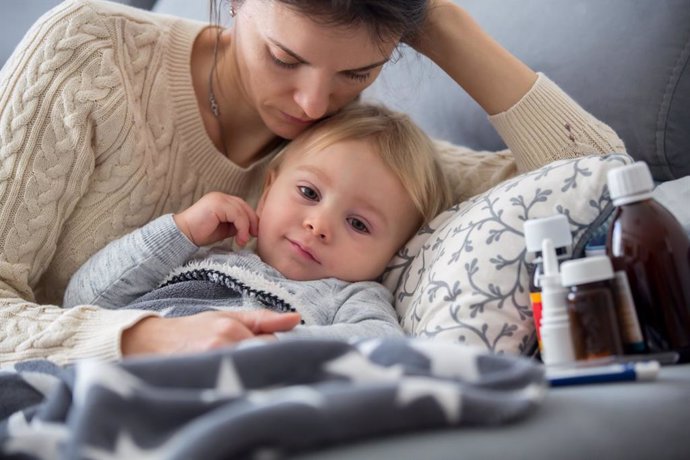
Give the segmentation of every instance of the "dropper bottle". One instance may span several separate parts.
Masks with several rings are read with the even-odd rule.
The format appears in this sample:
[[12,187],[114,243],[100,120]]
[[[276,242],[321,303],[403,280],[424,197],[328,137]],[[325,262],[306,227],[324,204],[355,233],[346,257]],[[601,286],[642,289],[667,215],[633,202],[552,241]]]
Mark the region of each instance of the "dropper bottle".
[[540,279],[543,273],[543,257],[542,244],[545,239],[551,239],[556,253],[556,258],[559,262],[570,258],[572,254],[572,237],[568,220],[564,214],[556,214],[548,217],[526,220],[523,228],[528,260],[535,265],[534,275],[530,283],[530,302],[540,351],[543,347],[541,336],[542,298]]
[[542,359],[545,365],[561,365],[576,361],[567,306],[567,291],[562,285],[554,243],[548,238],[542,241],[543,274],[539,278],[541,289],[542,315],[541,321]]

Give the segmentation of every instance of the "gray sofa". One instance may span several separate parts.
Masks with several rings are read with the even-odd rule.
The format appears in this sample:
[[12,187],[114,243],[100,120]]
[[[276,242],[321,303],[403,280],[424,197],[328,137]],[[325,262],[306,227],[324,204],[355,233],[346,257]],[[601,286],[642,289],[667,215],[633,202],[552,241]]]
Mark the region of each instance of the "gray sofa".
[[[459,1],[497,40],[536,70],[544,72],[590,112],[614,128],[624,140],[629,152],[634,158],[648,163],[656,180],[663,181],[690,175],[690,1],[683,0],[463,0]],[[505,146],[485,118],[484,112],[445,75],[425,60],[406,54],[402,60],[386,70],[370,93],[411,114],[431,135],[477,149],[496,150]]]
[[[619,132],[633,157],[648,162],[657,181],[666,181],[690,175],[690,0],[460,0],[491,34],[534,68],[547,74],[587,109]],[[578,459],[587,457],[641,459],[690,459],[690,443],[687,438],[690,421],[690,365],[664,367],[657,381],[560,388],[552,390],[541,408],[527,419],[508,426],[414,433],[331,447],[297,457],[303,459],[386,459],[521,458]],[[477,105],[424,59],[406,53],[402,61],[387,67],[381,79],[367,93],[411,114],[431,135],[478,149],[495,150],[504,146]],[[30,23],[58,0],[5,0],[0,18],[0,65],[4,60]],[[127,3],[203,20],[206,16],[206,2],[185,0],[159,0]]]

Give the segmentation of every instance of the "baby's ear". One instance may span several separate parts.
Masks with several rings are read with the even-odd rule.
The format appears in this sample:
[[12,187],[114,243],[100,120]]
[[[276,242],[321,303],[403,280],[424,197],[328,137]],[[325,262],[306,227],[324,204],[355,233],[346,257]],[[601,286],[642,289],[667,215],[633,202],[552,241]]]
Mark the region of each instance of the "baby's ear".
[[261,196],[257,205],[256,212],[257,216],[260,217],[266,200],[271,187],[277,175],[276,170],[270,170],[266,175],[264,180],[263,189]]

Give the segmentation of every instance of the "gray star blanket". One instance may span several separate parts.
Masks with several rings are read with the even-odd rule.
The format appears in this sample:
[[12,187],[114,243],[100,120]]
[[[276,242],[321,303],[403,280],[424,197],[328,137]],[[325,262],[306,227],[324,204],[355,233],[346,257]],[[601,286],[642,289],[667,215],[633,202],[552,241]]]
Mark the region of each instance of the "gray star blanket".
[[408,338],[348,342],[333,340],[303,339],[280,342],[247,341],[235,347],[197,355],[128,359],[118,363],[87,361],[63,368],[46,361],[30,361],[0,371],[0,458],[31,459],[76,458],[83,459],[197,459],[282,458],[295,453],[344,442],[411,431],[477,425],[496,425],[516,420],[529,414],[543,399],[547,387],[542,365],[525,358],[493,354],[460,345]]

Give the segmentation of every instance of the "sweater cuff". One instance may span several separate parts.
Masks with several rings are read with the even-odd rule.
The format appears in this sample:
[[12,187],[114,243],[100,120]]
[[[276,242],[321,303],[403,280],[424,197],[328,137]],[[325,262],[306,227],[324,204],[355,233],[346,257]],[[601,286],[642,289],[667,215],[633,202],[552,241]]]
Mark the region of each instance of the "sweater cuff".
[[165,214],[152,221],[141,229],[141,237],[148,253],[153,255],[166,267],[175,267],[184,263],[200,249],[177,227],[172,214]]
[[514,155],[519,173],[536,169],[552,161],[564,158],[564,151],[572,150],[575,157],[582,154],[575,145],[577,133],[592,125],[592,116],[542,73],[538,73],[538,77],[532,88],[512,107],[506,111],[488,118]]
[[122,332],[147,317],[160,316],[160,314],[150,311],[122,310],[109,310],[96,308],[88,318],[80,317],[79,328],[73,336],[69,348],[63,351],[69,356],[54,359],[60,362],[72,362],[77,360],[90,359],[109,361],[114,361],[122,358],[121,343]]

